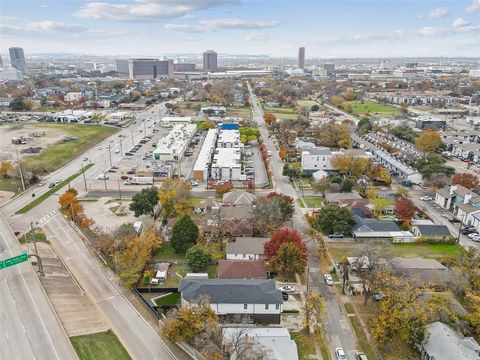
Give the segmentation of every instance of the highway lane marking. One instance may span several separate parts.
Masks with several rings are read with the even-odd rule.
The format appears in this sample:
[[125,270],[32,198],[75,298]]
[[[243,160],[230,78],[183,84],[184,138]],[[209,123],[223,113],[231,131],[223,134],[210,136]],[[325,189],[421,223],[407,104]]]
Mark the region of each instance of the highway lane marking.
[[[47,336],[52,349],[57,359],[60,360],[60,358],[56,348],[53,343],[50,333],[47,329],[47,327],[41,315],[38,307],[27,283],[23,273],[22,272],[18,266],[16,269],[20,275],[23,281],[25,287],[34,306],[35,310],[34,312],[37,316],[42,324],[43,327]],[[13,253],[6,240],[3,236],[0,236],[5,244],[11,255],[13,257]],[[10,231],[11,235],[15,236],[13,233],[13,229],[12,231],[10,227]],[[5,218],[3,220],[6,222]],[[7,222],[7,226],[9,226],[8,224]],[[10,292],[10,296],[12,296],[11,294]],[[42,286],[41,283],[40,286]]]

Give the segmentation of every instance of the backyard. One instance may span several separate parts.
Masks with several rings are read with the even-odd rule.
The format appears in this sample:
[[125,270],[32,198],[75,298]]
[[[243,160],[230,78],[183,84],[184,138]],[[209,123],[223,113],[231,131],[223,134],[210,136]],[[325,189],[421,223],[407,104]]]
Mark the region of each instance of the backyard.
[[109,331],[100,333],[86,335],[76,336],[70,338],[72,344],[80,360],[114,359],[117,360],[131,360],[131,358],[114,333],[110,329]]

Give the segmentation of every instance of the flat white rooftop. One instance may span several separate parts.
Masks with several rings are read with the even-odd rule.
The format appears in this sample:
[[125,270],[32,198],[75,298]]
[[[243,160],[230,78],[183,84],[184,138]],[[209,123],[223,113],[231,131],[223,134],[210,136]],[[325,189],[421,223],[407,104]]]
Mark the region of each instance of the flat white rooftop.
[[217,148],[213,158],[212,167],[221,168],[241,168],[241,150],[238,148]]

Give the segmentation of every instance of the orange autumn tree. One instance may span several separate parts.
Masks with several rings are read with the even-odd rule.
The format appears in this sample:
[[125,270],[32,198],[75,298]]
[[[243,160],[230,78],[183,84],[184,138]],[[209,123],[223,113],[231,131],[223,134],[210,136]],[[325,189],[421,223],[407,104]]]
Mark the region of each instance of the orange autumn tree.
[[288,153],[286,149],[283,148],[279,150],[279,156],[282,160],[286,160],[285,159]]
[[89,227],[95,222],[91,219],[86,217],[85,215],[83,206],[79,202],[77,197],[78,193],[74,188],[71,188],[66,191],[59,197],[60,211],[70,220],[82,227]]
[[264,115],[264,119],[265,123],[269,126],[274,122],[276,121],[276,116],[273,114],[269,113],[265,113]]

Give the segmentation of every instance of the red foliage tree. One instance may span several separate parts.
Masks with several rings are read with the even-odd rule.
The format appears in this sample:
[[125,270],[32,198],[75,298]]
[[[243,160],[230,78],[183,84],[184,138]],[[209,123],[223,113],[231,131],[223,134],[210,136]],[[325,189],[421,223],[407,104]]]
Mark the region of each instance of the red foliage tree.
[[290,243],[296,246],[302,253],[305,258],[307,258],[307,249],[305,243],[302,241],[300,233],[296,231],[291,229],[286,228],[277,230],[273,233],[269,241],[264,244],[264,250],[267,260],[276,255],[281,246],[284,244]]
[[395,207],[395,211],[398,216],[404,221],[407,221],[411,219],[414,214],[415,210],[415,206],[414,205],[410,200],[405,198],[401,198],[396,202]]
[[233,184],[229,182],[227,183],[217,184],[215,188],[216,194],[221,196],[226,193],[232,190],[233,188]]
[[294,205],[294,199],[286,194],[274,192],[270,192],[266,197],[267,199],[280,198],[286,202],[286,203]]
[[479,186],[479,181],[477,176],[473,174],[467,173],[459,173],[461,174],[457,174],[452,177],[452,184],[457,184],[463,186],[468,189],[474,191],[472,190],[476,190]]

